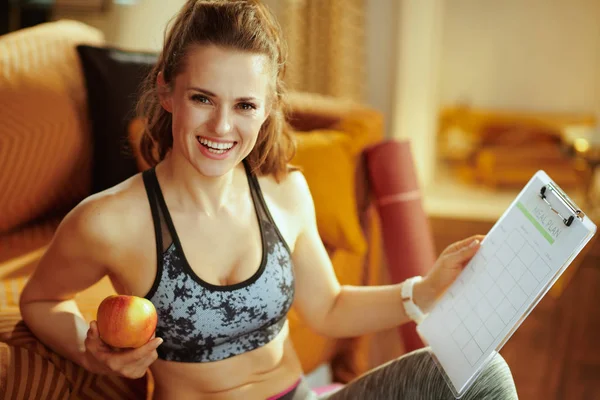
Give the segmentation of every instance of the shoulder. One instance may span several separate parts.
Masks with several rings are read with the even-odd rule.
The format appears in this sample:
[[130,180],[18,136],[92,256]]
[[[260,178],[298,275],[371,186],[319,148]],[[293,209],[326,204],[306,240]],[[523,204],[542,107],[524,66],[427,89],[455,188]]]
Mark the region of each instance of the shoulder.
[[314,203],[309,186],[303,173],[298,170],[293,170],[285,175],[278,183],[274,177],[268,176],[260,177],[261,185],[266,193],[278,204],[295,215],[300,215],[304,217],[311,217],[314,213]]
[[139,206],[146,196],[141,176],[138,174],[113,187],[92,195],[82,201],[68,213],[62,221],[55,235],[55,240],[62,244],[66,244],[71,248],[75,246],[89,250],[97,248],[99,252],[106,251],[114,254],[118,249],[120,244],[128,242],[127,238],[143,229],[148,217],[142,214],[146,209]]

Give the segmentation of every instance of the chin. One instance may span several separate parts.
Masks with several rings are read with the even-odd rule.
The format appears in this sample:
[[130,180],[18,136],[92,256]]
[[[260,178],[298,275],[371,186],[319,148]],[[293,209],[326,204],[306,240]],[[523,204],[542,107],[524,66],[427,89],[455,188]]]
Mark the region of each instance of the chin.
[[217,161],[211,160],[191,160],[191,163],[196,171],[202,175],[206,177],[212,178],[216,178],[225,175],[233,169],[237,165],[231,160],[221,160]]

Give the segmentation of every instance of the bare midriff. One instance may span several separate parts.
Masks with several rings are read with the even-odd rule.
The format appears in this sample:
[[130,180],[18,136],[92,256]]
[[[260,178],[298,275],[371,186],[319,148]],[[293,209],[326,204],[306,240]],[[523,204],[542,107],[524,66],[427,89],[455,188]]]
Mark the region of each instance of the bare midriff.
[[153,400],[189,400],[266,399],[289,388],[302,376],[302,368],[289,336],[289,330],[287,322],[280,333],[269,343],[252,351],[220,361],[201,363],[188,363],[167,361],[158,359],[151,367],[155,383],[155,388]]

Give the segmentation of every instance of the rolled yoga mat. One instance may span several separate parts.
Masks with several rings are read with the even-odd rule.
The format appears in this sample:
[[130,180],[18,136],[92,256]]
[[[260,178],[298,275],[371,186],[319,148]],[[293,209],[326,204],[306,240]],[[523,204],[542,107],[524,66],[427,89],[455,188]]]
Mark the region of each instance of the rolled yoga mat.
[[[393,283],[398,283],[417,275],[425,276],[433,265],[436,259],[435,245],[428,218],[422,204],[422,199],[409,142],[390,140],[378,144],[366,150],[366,158],[369,174],[369,180],[380,220],[383,239],[384,252],[387,263],[389,275]],[[407,352],[420,348],[424,345],[417,332],[415,323],[411,322],[399,327]]]

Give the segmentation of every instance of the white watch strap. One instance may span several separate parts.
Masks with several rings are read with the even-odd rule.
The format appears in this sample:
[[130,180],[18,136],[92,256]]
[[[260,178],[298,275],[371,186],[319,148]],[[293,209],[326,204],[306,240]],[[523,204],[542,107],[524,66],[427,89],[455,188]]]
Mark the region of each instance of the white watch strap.
[[402,283],[401,291],[404,308],[406,313],[409,318],[417,323],[417,324],[423,321],[426,315],[422,312],[420,308],[414,303],[413,298],[413,288],[414,284],[421,281],[423,277],[418,276],[408,279]]

